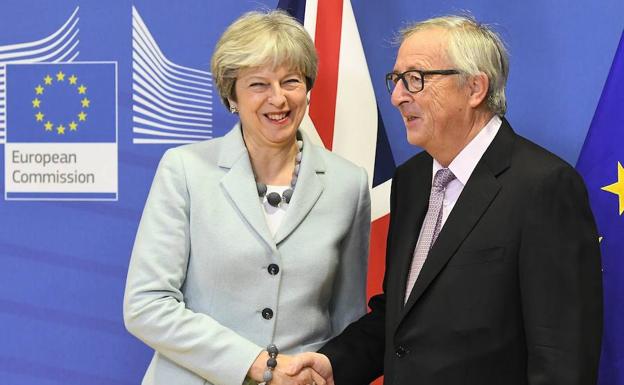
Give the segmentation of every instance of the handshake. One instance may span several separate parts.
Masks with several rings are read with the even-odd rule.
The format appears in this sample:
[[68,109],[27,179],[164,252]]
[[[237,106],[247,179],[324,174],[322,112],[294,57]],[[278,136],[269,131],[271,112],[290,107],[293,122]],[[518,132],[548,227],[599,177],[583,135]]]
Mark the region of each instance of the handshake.
[[[308,352],[290,356],[281,353],[277,359],[277,365],[272,372],[272,379],[269,385],[334,385],[332,369],[329,359],[324,355],[317,353]],[[256,359],[249,370],[248,377],[260,383],[264,382],[263,375],[267,368],[268,353],[264,350]]]

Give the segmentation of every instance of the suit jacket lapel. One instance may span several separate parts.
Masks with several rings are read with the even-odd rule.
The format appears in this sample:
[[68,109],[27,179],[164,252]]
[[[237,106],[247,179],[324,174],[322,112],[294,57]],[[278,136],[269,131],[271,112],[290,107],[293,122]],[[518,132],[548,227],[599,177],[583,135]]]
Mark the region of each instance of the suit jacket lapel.
[[223,177],[220,182],[223,189],[230,199],[237,210],[245,221],[266,244],[272,249],[276,248],[275,243],[271,235],[259,201],[252,166],[243,139],[239,123],[231,131],[222,138],[222,144],[218,163],[220,167],[230,170]]
[[497,194],[500,188],[500,184],[497,177],[509,167],[511,159],[511,151],[514,133],[505,119],[497,135],[480,160],[463,190],[439,235],[435,243],[432,247],[401,315],[400,321],[414,305],[426,289],[445,266],[448,261],[455,253],[475,225],[487,209]]
[[305,134],[301,133],[304,143],[302,154],[302,161],[294,193],[283,220],[279,227],[275,236],[275,243],[278,244],[291,234],[304,219],[320,197],[324,189],[323,182],[321,178],[325,171],[325,165],[321,155]]

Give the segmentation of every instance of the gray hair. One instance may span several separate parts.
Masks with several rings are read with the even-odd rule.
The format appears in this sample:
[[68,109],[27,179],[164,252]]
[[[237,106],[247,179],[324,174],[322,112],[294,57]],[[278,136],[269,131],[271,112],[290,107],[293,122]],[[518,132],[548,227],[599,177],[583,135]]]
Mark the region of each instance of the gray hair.
[[461,73],[465,76],[471,76],[483,72],[488,76],[489,86],[487,94],[487,105],[492,112],[500,116],[504,115],[506,111],[506,104],[505,87],[509,71],[509,55],[501,38],[488,26],[480,23],[470,16],[459,16],[451,15],[429,19],[412,25],[400,31],[402,42],[416,32],[431,28],[441,28],[449,32],[449,40],[447,50],[450,59]]
[[274,69],[281,66],[285,66],[300,73],[305,78],[308,92],[312,87],[317,74],[318,59],[314,44],[309,35],[298,21],[284,12],[278,10],[263,12],[254,11],[246,13],[236,20],[228,27],[219,40],[212,57],[211,64],[212,75],[221,98],[225,106],[229,108],[229,100],[236,100],[235,89],[235,82],[240,71],[244,69],[263,66],[267,65]]

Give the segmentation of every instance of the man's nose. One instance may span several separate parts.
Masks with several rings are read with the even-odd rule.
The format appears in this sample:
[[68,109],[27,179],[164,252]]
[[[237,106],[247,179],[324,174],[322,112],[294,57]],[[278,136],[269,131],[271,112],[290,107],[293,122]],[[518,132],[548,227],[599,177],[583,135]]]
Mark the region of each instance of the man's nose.
[[398,108],[402,103],[410,101],[413,95],[404,87],[403,81],[399,80],[395,85],[392,91],[391,96],[391,101],[394,106]]

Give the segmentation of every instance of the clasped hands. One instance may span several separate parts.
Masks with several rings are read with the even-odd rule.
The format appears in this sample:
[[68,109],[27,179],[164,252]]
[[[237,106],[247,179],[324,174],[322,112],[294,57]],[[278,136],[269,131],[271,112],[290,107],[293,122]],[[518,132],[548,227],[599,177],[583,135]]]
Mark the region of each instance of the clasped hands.
[[[334,385],[332,369],[330,361],[326,356],[316,353],[308,352],[290,356],[291,355],[280,354],[277,358],[278,363],[276,367],[273,371],[273,378],[270,382],[270,385]],[[266,369],[266,364],[268,357],[268,353],[264,350],[254,362],[251,367],[248,374],[250,378],[260,383],[262,382],[263,373]]]

